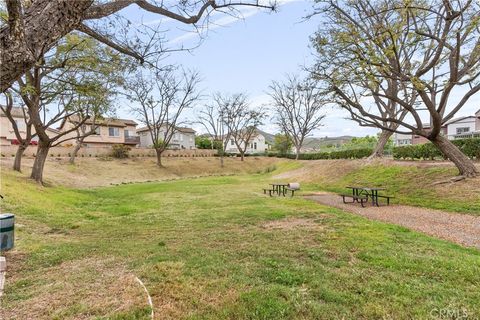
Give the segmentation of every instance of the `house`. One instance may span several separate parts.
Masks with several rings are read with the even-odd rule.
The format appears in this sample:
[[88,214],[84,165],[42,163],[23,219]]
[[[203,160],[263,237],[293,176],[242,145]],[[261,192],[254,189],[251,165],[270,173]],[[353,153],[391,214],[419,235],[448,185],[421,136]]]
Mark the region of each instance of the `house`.
[[[85,137],[84,142],[85,146],[90,147],[107,147],[116,144],[122,144],[134,147],[139,144],[139,138],[136,134],[136,128],[137,124],[134,120],[111,118],[106,118],[100,119],[94,121],[88,119],[84,124],[87,130],[95,130],[94,134]],[[61,123],[59,130],[66,131],[74,127],[78,122],[78,117],[70,117]],[[73,138],[67,141],[62,145],[66,145],[74,143],[76,135],[76,131],[73,131],[66,136]]]
[[451,120],[447,123],[447,134],[450,140],[457,139],[475,137],[477,136],[480,137],[480,109],[474,114],[476,115],[470,116],[462,117]]
[[[413,145],[420,144],[424,144],[430,141],[426,138],[425,137],[414,134],[412,134],[412,143]],[[447,136],[447,126],[445,125],[443,126],[442,126],[440,130],[440,134]],[[430,124],[422,124],[423,128],[428,132],[431,128]]]
[[412,143],[412,134],[406,134],[394,133],[394,145],[397,146],[411,145]]
[[[176,127],[175,131],[172,137],[168,146],[168,149],[195,149],[195,130],[191,128],[183,127]],[[137,130],[137,133],[139,137],[139,143],[141,147],[147,147],[149,148],[153,146],[152,138],[150,133],[148,127],[144,127]],[[162,125],[160,129],[160,136],[164,137],[166,133],[167,127],[166,125]]]
[[[5,146],[10,145],[17,145],[18,141],[13,128],[12,124],[5,114],[0,109],[0,144]],[[16,123],[19,130],[20,135],[24,138],[26,135],[26,124],[24,118],[24,113],[21,107],[13,107],[11,113]],[[51,128],[46,128],[47,135],[52,135],[53,136],[59,133],[59,131],[55,129]],[[35,135],[30,143],[32,145],[36,145],[38,141],[38,137]],[[32,125],[32,134],[35,134],[35,130]]]
[[[259,130],[256,130],[248,142],[247,147],[245,153],[248,154],[262,153],[267,152],[268,148],[265,137]],[[234,139],[230,136],[229,141],[223,141],[227,143],[226,144],[225,152],[229,153],[233,153],[237,154],[240,153],[235,143]]]
[[[441,129],[441,134],[445,136],[450,140],[460,139],[465,138],[480,137],[480,109],[472,116],[467,116],[454,119],[447,122]],[[394,142],[395,146],[398,146],[412,144],[423,144],[429,141],[421,136],[413,134],[408,135],[395,133],[394,138]],[[430,124],[423,124],[423,126],[427,131],[430,127]]]

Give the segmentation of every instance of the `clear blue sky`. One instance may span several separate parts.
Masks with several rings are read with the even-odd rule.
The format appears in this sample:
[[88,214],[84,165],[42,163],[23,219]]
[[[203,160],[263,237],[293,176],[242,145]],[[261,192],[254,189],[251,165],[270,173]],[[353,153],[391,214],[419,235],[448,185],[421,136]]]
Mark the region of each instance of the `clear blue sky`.
[[[202,86],[206,95],[218,91],[228,93],[244,92],[248,94],[253,107],[269,102],[266,93],[271,80],[281,80],[286,73],[300,73],[303,65],[308,65],[313,61],[312,50],[309,46],[309,37],[316,31],[320,18],[316,17],[306,22],[303,18],[312,11],[313,2],[301,0],[281,0],[278,12],[270,13],[265,10],[245,7],[241,9],[244,19],[236,19],[226,14],[216,13],[210,19],[211,23],[200,45],[190,53],[184,52],[171,53],[164,61],[168,63],[181,64],[185,67],[198,70],[203,78]],[[170,19],[162,19],[157,15],[150,14],[131,6],[124,11],[133,22],[142,21],[154,26],[159,23],[162,28],[170,30],[166,33],[170,48],[182,46],[191,47],[198,44],[199,38],[191,27]],[[328,107],[325,111],[327,115],[324,121],[324,126],[315,132],[314,136],[337,136],[344,135],[363,136],[377,133],[377,129],[360,127],[354,121],[344,119],[348,116],[343,110]],[[457,115],[471,115],[480,107],[477,97]],[[274,133],[279,131],[268,119],[262,129]],[[132,117],[124,107],[119,113],[120,116]],[[195,120],[195,109],[186,115],[191,120]],[[202,127],[193,125],[200,132]]]

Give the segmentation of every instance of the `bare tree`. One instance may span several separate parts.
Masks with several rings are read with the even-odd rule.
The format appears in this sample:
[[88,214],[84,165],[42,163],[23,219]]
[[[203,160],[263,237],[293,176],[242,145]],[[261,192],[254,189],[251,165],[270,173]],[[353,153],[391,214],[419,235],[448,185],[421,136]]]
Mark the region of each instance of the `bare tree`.
[[[333,1],[326,1],[319,12],[327,20],[314,38],[314,44],[318,53],[317,62],[314,72],[315,77],[324,81],[333,101],[348,111],[352,118],[364,126],[376,127],[387,131],[424,136],[439,148],[445,156],[455,163],[461,175],[472,177],[478,174],[475,164],[441,133],[441,129],[480,89],[480,30],[477,25],[480,12],[480,4],[473,1],[461,1],[401,2],[384,0],[374,3],[364,0],[355,0],[347,5]],[[431,123],[427,126],[422,123],[421,110],[427,111]],[[368,96],[373,97],[380,111],[370,107]],[[458,101],[452,101],[452,92],[462,96]],[[407,122],[413,119],[414,124]]]
[[224,167],[224,155],[227,144],[230,139],[230,132],[225,132],[225,119],[223,109],[223,100],[221,94],[217,93],[212,96],[213,103],[205,105],[203,110],[200,111],[198,116],[199,122],[205,129],[209,135],[212,141],[212,148],[216,145],[221,145],[221,149],[218,150],[220,161],[221,167]]
[[195,103],[199,100],[200,94],[197,89],[200,79],[199,74],[195,72],[182,71],[180,76],[175,73],[176,67],[173,66],[160,71],[156,71],[154,75],[146,75],[141,72],[137,73],[134,78],[127,86],[127,95],[130,100],[139,105],[132,107],[132,111],[140,117],[140,121],[147,127],[152,143],[152,147],[155,149],[157,157],[157,166],[162,166],[162,154],[169,146],[174,134],[178,132],[178,127],[182,124],[181,117],[185,110],[192,108]]
[[252,138],[255,134],[258,126],[261,125],[266,115],[262,109],[257,107],[257,110],[251,110],[245,94],[240,93],[229,96],[217,96],[218,102],[222,107],[221,111],[223,120],[228,130],[228,134],[235,144],[241,156],[241,161],[244,161],[245,153]]
[[[275,9],[273,4],[263,5],[256,1],[252,2],[218,1],[213,0],[197,1],[180,1],[167,6],[163,1],[151,0],[40,0],[31,1],[15,0],[5,0],[8,17],[0,26],[1,59],[0,80],[0,88],[2,93],[28,70],[34,67],[37,61],[47,52],[54,47],[57,41],[74,30],[80,31],[122,53],[133,57],[143,63],[150,56],[155,56],[158,51],[163,51],[160,47],[163,42],[164,34],[159,28],[153,29],[144,24],[139,26],[130,22],[121,10],[134,4],[145,11],[151,13],[186,24],[207,23],[211,12],[226,12],[232,14],[236,14],[235,8],[239,6],[251,6],[260,8]],[[134,38],[129,41],[129,36]]]
[[[29,117],[25,108],[21,107],[14,107],[14,101],[12,93],[9,89],[4,93],[6,102],[4,106],[0,106],[0,108],[11,124],[17,141],[18,141],[18,147],[14,159],[13,170],[21,172],[21,161],[24,153],[27,148],[31,143],[32,140],[36,135],[33,129],[33,124]],[[22,130],[21,129],[15,118],[22,118],[24,127],[26,129]],[[23,136],[21,131],[26,132]]]
[[304,140],[312,131],[320,127],[325,115],[319,113],[326,103],[321,93],[316,87],[316,82],[310,79],[299,80],[297,76],[289,75],[284,82],[280,82],[274,81],[269,88],[269,94],[272,99],[272,104],[275,114],[275,120],[281,131],[286,133],[293,142],[296,152],[296,159],[298,159]]

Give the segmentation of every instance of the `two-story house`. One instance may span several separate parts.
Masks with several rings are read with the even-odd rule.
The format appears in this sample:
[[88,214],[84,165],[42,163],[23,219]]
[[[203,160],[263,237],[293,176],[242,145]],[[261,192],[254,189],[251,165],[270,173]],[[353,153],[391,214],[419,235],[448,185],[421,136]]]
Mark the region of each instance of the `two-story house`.
[[473,116],[469,116],[457,118],[452,120],[447,123],[447,134],[450,139],[457,139],[475,137],[480,137],[480,109]]
[[[448,139],[452,140],[465,138],[480,137],[480,109],[473,116],[469,116],[461,117],[448,121],[441,129],[441,134],[448,137]],[[426,138],[413,134],[405,135],[407,134],[394,134],[394,144],[397,146],[412,144],[422,144],[428,142]],[[423,124],[424,128],[428,130],[429,128],[429,124]]]
[[[14,145],[19,144],[13,128],[12,124],[5,114],[0,110],[0,145]],[[11,113],[13,118],[16,123],[17,127],[22,138],[25,138],[26,134],[26,124],[24,118],[24,113],[21,107],[13,107]],[[53,136],[59,133],[59,131],[55,129],[51,128],[47,128],[46,132],[48,136]],[[39,137],[34,136],[30,144],[36,145]],[[35,134],[35,130],[32,125],[31,131],[32,135]]]
[[[268,149],[264,135],[257,131],[255,131],[250,139],[247,143],[247,147],[245,153],[248,154],[263,153],[267,151]],[[237,154],[240,153],[235,143],[234,139],[231,136],[228,141],[223,140],[226,145],[225,152]]]
[[[168,145],[168,149],[195,149],[195,130],[191,128],[185,127],[176,127],[175,131]],[[148,127],[137,129],[137,133],[139,137],[139,143],[141,147],[145,147],[149,148],[153,146],[152,138],[150,133]],[[160,129],[160,136],[163,137],[165,136],[167,129],[166,125],[163,125]]]
[[[128,145],[133,147],[139,145],[139,138],[136,134],[136,128],[137,124],[135,121],[127,119],[106,118],[100,119],[94,121],[88,120],[83,124],[86,126],[86,130],[94,130],[96,132],[84,138],[84,145],[88,147],[107,147],[116,144],[121,144]],[[63,121],[58,130],[66,131],[74,127],[78,122],[78,118],[73,117]],[[75,139],[77,133],[75,131],[68,134],[72,139],[62,144],[66,145],[74,143]]]

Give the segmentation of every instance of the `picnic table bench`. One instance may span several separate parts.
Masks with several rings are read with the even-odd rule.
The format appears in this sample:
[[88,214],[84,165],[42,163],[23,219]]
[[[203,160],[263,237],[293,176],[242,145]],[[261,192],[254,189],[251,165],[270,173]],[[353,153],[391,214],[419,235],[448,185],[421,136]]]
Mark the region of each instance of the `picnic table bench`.
[[263,191],[265,195],[268,192],[271,197],[274,192],[275,194],[286,196],[287,192],[291,192],[291,196],[293,197],[295,191],[299,190],[300,188],[300,184],[298,183],[271,183],[272,188],[270,189],[264,188]]
[[[361,201],[360,202],[361,206],[364,207],[365,207],[365,203],[368,202],[368,196],[364,195],[360,195],[346,194],[341,194],[343,201],[343,203],[347,204],[348,203],[353,203]],[[346,198],[352,198],[352,202],[348,202],[347,203]]]
[[352,195],[341,195],[345,204],[345,197],[349,197],[353,199],[352,203],[361,201],[360,202],[363,208],[364,206],[364,202],[368,202],[369,197],[372,201],[372,205],[379,206],[379,198],[383,198],[387,200],[387,205],[391,204],[390,203],[390,199],[394,197],[390,196],[384,195],[379,195],[378,192],[386,189],[384,188],[377,188],[357,186],[347,186],[348,189],[352,189]]

